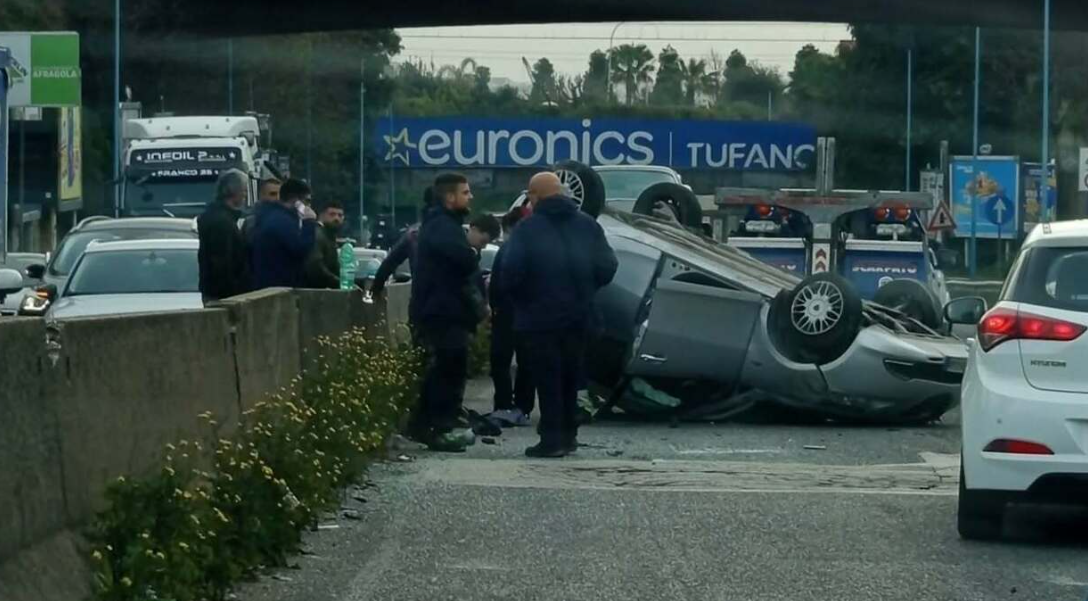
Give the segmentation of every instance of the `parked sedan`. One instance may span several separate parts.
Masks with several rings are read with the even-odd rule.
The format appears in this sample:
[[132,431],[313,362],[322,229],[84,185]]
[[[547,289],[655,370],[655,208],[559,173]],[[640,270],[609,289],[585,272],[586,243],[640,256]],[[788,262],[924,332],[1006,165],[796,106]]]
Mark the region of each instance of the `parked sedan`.
[[83,220],[63,238],[48,262],[28,266],[27,272],[32,277],[41,279],[44,284],[35,295],[25,297],[18,310],[21,315],[39,316],[45,313],[58,292],[63,290],[72,269],[90,243],[106,241],[152,239],[197,239],[196,220],[169,218],[129,218],[115,219],[96,215]]
[[665,387],[687,384],[712,384],[717,391],[736,394],[755,390],[794,410],[847,420],[922,423],[936,419],[958,404],[966,357],[965,345],[895,311],[862,300],[847,280],[832,274],[820,274],[803,280],[756,260],[743,251],[718,243],[669,222],[607,209],[598,219],[620,261],[616,279],[599,294],[597,301],[604,319],[602,335],[594,341],[592,378],[599,383],[619,387],[637,377]]
[[46,313],[46,319],[53,319],[137,313],[201,309],[204,305],[199,291],[198,240],[158,240],[152,239],[111,242],[91,242],[73,268],[64,288]]

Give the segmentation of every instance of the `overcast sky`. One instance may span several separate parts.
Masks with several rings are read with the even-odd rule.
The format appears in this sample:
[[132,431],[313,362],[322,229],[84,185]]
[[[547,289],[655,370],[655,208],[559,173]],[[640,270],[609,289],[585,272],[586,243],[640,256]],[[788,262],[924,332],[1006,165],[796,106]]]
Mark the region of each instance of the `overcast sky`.
[[778,68],[785,78],[792,68],[795,54],[803,45],[811,43],[824,52],[832,52],[841,40],[851,39],[847,27],[842,24],[704,22],[692,23],[626,23],[485,26],[399,29],[404,47],[399,60],[419,58],[437,65],[458,64],[468,56],[491,69],[492,77],[504,77],[519,82],[529,82],[521,60],[524,56],[531,64],[542,57],[550,58],[559,73],[573,75],[586,71],[589,54],[597,49],[607,50],[614,31],[614,46],[626,43],[645,43],[656,55],[666,44],[675,47],[683,58],[709,56],[712,50],[725,57],[734,49],[739,49],[751,60]]

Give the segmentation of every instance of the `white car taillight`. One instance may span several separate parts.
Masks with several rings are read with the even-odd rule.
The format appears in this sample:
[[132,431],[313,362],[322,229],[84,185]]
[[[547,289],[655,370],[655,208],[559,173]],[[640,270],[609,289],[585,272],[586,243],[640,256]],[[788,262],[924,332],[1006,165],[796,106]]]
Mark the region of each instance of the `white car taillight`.
[[988,351],[1004,342],[1012,340],[1037,340],[1067,342],[1079,338],[1088,328],[1079,324],[1004,308],[995,308],[985,315],[979,325],[979,342],[984,352]]

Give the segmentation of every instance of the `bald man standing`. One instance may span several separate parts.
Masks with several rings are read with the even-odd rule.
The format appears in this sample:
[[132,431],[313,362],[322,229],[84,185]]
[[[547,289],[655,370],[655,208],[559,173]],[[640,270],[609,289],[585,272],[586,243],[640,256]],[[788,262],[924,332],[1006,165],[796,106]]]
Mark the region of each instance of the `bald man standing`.
[[617,268],[617,259],[595,219],[581,212],[565,191],[556,174],[544,171],[531,178],[527,195],[533,209],[532,215],[521,222],[510,239],[501,269],[502,285],[515,303],[515,334],[524,342],[540,403],[539,443],[525,450],[528,457],[563,457],[577,448],[577,392],[590,324],[592,300],[598,290],[611,282]]

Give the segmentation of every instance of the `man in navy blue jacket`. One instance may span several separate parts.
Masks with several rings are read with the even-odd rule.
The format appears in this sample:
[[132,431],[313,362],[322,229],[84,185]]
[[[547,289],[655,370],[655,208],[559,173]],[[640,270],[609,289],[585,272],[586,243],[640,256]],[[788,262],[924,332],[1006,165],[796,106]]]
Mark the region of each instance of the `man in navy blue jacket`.
[[413,433],[434,450],[458,452],[474,442],[474,435],[460,417],[468,368],[468,342],[479,321],[478,309],[471,295],[479,262],[479,254],[469,243],[463,225],[473,197],[467,179],[460,174],[444,174],[437,177],[434,186],[434,204],[425,214],[419,234],[413,277],[412,293],[420,339],[427,352],[428,364],[421,391],[420,418],[413,429],[424,431]]
[[561,457],[577,449],[577,395],[587,339],[592,318],[592,301],[597,291],[612,281],[618,266],[617,259],[598,223],[563,194],[564,188],[554,172],[536,174],[530,181],[528,196],[534,212],[519,225],[508,242],[502,265],[502,285],[512,297],[515,307],[515,332],[529,354],[530,368],[540,401],[539,443],[525,451],[531,457]]
[[258,205],[252,232],[252,245],[250,252],[252,277],[255,289],[274,287],[301,287],[304,283],[304,270],[306,261],[315,244],[315,224],[316,216],[310,207],[311,191],[309,185],[300,180],[288,179],[281,187],[279,201],[266,201]]

